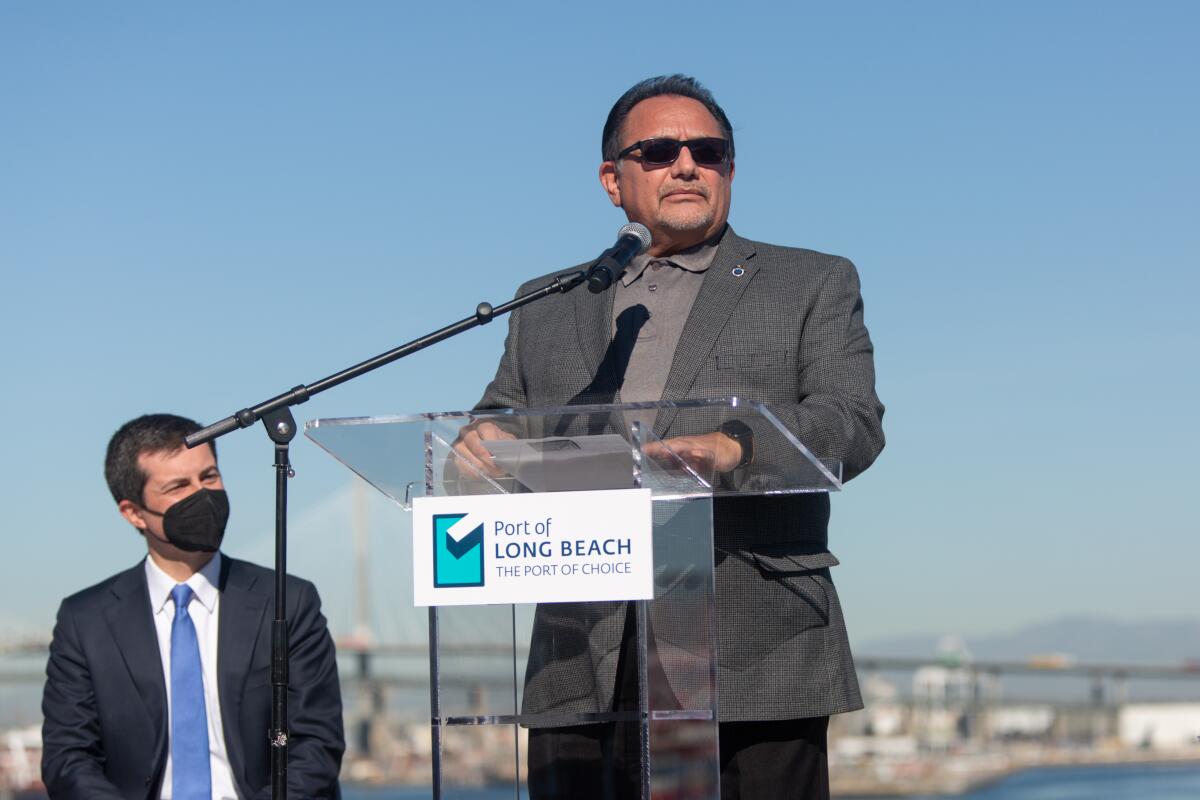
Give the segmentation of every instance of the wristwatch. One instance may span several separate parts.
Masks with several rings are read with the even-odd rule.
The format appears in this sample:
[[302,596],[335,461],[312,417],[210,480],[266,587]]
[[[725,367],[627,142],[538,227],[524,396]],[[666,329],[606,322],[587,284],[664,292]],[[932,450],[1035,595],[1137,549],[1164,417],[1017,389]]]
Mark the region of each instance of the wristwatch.
[[724,422],[719,426],[718,430],[738,443],[741,448],[741,457],[734,470],[751,463],[753,456],[753,431],[749,426],[738,420],[729,420]]

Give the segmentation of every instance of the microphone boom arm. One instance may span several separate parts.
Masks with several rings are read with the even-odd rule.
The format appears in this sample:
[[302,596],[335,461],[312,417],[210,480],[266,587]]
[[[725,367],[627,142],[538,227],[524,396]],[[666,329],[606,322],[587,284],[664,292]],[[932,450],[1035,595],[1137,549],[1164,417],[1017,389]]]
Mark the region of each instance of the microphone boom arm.
[[559,275],[550,284],[496,307],[486,302],[479,303],[473,315],[307,385],[301,384],[288,391],[250,407],[243,409],[184,438],[185,445],[190,448],[212,441],[234,430],[249,427],[262,418],[276,411],[306,402],[310,397],[386,365],[463,332],[488,323],[497,317],[553,294],[567,293],[587,280],[587,272],[576,271]]

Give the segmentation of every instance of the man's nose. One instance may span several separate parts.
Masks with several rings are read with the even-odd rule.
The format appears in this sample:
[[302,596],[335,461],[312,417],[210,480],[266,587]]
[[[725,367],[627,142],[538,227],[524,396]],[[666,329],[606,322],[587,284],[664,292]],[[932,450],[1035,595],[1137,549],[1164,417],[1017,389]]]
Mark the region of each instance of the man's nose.
[[672,163],[671,174],[674,177],[685,177],[694,176],[698,173],[698,168],[688,147],[685,145],[681,147],[680,152],[676,160]]

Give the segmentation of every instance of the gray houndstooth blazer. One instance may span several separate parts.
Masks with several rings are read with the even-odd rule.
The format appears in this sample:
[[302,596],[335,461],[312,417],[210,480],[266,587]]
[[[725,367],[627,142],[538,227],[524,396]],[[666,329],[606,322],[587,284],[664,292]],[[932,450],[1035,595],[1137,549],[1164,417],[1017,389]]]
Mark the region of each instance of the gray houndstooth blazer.
[[[873,347],[865,327],[857,273],[849,260],[808,250],[781,247],[743,239],[727,227],[681,336],[665,386],[663,400],[735,396],[764,402],[819,458],[841,460],[845,480],[868,468],[884,446],[881,404],[874,390]],[[827,549],[828,495],[822,494],[718,498],[713,505],[719,640],[718,703],[721,721],[775,720],[825,715],[858,709],[862,705],[839,602],[828,570],[839,562]],[[620,378],[608,357],[613,295],[578,291],[542,300],[513,313],[500,366],[477,408],[534,407],[615,402],[619,398]],[[523,706],[526,713],[607,711],[612,703],[618,650],[625,616],[622,604],[593,603],[543,606],[537,611]],[[654,431],[663,437],[707,432],[688,429],[669,412],[661,412]],[[549,282],[541,277],[522,286],[522,295]],[[764,457],[756,436],[755,459]]]

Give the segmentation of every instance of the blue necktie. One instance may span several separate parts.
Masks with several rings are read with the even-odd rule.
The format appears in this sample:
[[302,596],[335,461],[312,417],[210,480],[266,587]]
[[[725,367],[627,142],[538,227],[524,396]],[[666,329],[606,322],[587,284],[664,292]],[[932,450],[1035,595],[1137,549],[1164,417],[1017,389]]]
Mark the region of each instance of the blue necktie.
[[171,724],[172,794],[173,800],[211,800],[211,784],[207,717],[206,713],[201,661],[196,630],[188,612],[188,606],[194,595],[192,589],[184,584],[178,584],[171,591],[176,611],[171,630]]

